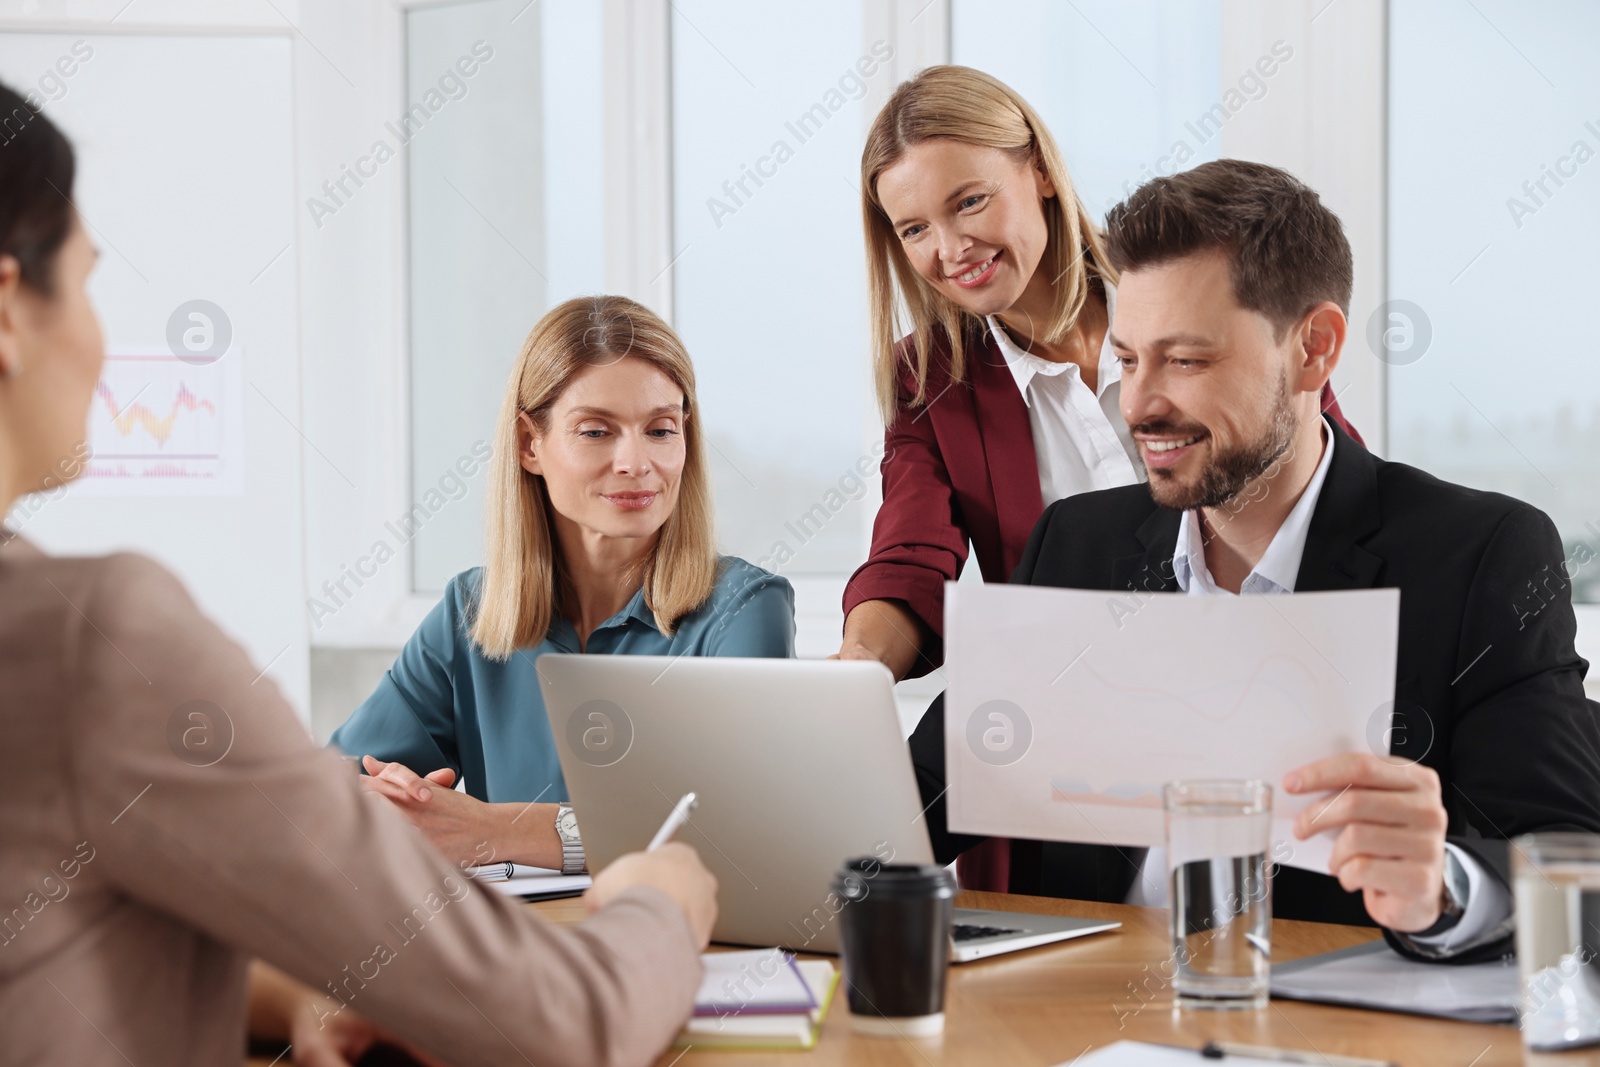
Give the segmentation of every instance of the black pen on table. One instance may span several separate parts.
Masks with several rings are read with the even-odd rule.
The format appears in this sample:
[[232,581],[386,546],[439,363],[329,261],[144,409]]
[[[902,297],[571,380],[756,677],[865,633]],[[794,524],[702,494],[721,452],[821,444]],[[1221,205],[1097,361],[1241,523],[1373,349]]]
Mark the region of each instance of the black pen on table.
[[1252,1058],[1274,1062],[1297,1064],[1315,1064],[1324,1067],[1399,1067],[1392,1061],[1300,1050],[1212,1041],[1198,1051],[1205,1059],[1224,1059],[1228,1057]]

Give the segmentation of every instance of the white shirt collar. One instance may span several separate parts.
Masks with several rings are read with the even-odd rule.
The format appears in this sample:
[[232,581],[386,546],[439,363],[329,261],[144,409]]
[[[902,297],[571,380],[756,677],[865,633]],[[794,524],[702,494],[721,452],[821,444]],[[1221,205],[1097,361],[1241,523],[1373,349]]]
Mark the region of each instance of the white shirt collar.
[[[1032,407],[1029,386],[1035,374],[1050,377],[1065,374],[1076,377],[1082,373],[1077,365],[1069,362],[1057,363],[1023,351],[1013,341],[996,315],[988,315],[986,322],[1026,404]],[[1121,381],[1121,365],[1111,346],[1109,325],[1114,314],[1115,300],[1115,286],[1105,284],[1108,328],[1100,350],[1096,396],[1102,395],[1113,384]]]
[[[1260,560],[1241,584],[1241,593],[1293,593],[1315,507],[1331,464],[1335,438],[1325,418],[1320,418],[1324,446],[1319,464],[1305,490],[1274,536]],[[1201,538],[1202,526],[1194,509],[1182,513],[1172,565],[1179,588],[1186,593],[1209,595],[1229,593],[1214,584],[1206,566]]]

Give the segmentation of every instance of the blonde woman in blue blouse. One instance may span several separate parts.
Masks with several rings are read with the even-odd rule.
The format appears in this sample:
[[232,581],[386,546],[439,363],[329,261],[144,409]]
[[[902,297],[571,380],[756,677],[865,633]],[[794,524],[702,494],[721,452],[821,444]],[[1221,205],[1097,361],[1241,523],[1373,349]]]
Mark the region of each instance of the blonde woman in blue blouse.
[[[584,867],[576,813],[565,805],[567,794],[534,668],[543,653],[791,657],[794,643],[793,592],[788,581],[735,557],[717,555],[712,524],[709,480],[690,358],[672,329],[644,306],[620,296],[573,299],[553,309],[532,330],[516,363],[500,413],[489,474],[486,564],[456,576],[373,694],[331,738],[347,755],[363,757],[367,787],[388,797],[451,858],[508,860],[576,872]],[[449,788],[464,776],[465,793]]]

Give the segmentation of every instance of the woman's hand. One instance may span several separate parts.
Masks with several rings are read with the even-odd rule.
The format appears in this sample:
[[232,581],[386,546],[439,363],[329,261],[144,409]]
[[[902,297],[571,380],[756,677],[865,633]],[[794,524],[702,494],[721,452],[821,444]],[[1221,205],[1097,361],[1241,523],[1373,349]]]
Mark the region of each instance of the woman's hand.
[[351,1067],[359,1062],[374,1045],[387,1044],[400,1048],[424,1067],[447,1067],[444,1063],[414,1047],[387,1034],[371,1022],[347,1007],[341,1009],[338,1002],[323,998],[307,990],[307,996],[299,1002],[289,1021],[290,1057],[293,1063],[302,1067]]
[[683,842],[670,842],[651,852],[637,852],[622,856],[595,876],[593,884],[583,897],[590,915],[603,907],[623,891],[640,886],[655,888],[669,897],[682,909],[691,929],[697,948],[704,949],[708,943],[718,910],[716,898],[718,880],[704,866],[695,850]]
[[447,1067],[442,1062],[389,1035],[368,1020],[334,1000],[316,992],[260,960],[251,963],[249,987],[249,1031],[252,1037],[289,1043],[291,1062],[304,1067],[349,1067],[359,1061],[373,1046],[382,1043],[404,1049],[411,1057],[428,1067]]
[[930,635],[928,628],[903,602],[892,600],[868,600],[857,605],[846,619],[843,641],[840,651],[830,658],[858,660],[877,660],[889,668],[897,681],[903,679],[916,664]]
[[501,835],[498,805],[491,805],[451,788],[456,778],[454,771],[446,767],[421,776],[399,762],[383,762],[368,754],[361,762],[368,773],[359,780],[364,790],[386,798],[447,857],[456,862],[484,863],[496,858],[499,851],[494,845]]
[[368,754],[361,761],[368,774],[359,778],[362,788],[391,802],[446,856],[459,864],[482,864],[504,860],[552,869],[561,869],[563,851],[555,827],[557,803],[487,803],[452,788],[456,775],[448,767],[420,776],[400,762],[384,762]]
[[[433,784],[453,790],[456,779],[455,770],[443,767],[420,777],[399,762],[385,763],[370,755],[362,756],[362,765],[370,777],[383,779],[401,788],[405,795],[422,804],[431,798]],[[387,795],[389,791],[379,790]]]

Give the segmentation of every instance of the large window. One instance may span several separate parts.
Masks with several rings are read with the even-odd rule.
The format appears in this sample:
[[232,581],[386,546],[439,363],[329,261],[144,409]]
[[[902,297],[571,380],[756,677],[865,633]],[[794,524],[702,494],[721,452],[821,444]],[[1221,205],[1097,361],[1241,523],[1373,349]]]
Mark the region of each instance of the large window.
[[1600,266],[1593,245],[1600,223],[1600,72],[1593,58],[1600,41],[1600,7],[1581,1],[1527,5],[1498,0],[1395,0],[1390,4],[1389,303],[1372,322],[1352,323],[1357,343],[1377,347],[1387,361],[1391,457],[1418,465],[1445,479],[1518,496],[1549,512],[1563,533],[1576,599],[1600,602],[1600,373],[1596,369],[1591,309],[1600,286]]
[[1223,93],[1220,71],[1220,0],[1083,0],[1069,5],[1047,0],[952,0],[951,27],[952,61],[987,72],[1014,88],[1040,113],[1062,150],[1081,198],[1097,218],[1150,178],[1171,174],[1219,157],[1222,125],[1230,113],[1213,111]]
[[549,306],[570,296],[602,290],[603,167],[600,5],[528,4],[527,0],[467,0],[406,11],[407,112],[395,120],[389,137],[403,144],[408,162],[412,509],[402,535],[413,536],[413,588],[436,593],[453,574],[481,560],[484,463],[510,369],[527,332]]
[[[871,494],[862,467],[875,476],[882,438],[871,406],[858,174],[865,125],[863,97],[889,77],[883,57],[890,43],[864,41],[862,0],[775,5],[695,0],[676,0],[671,20],[675,320],[696,365],[715,481],[718,531],[725,550],[789,576],[845,576],[865,559]],[[817,596],[836,604],[842,580]]]

